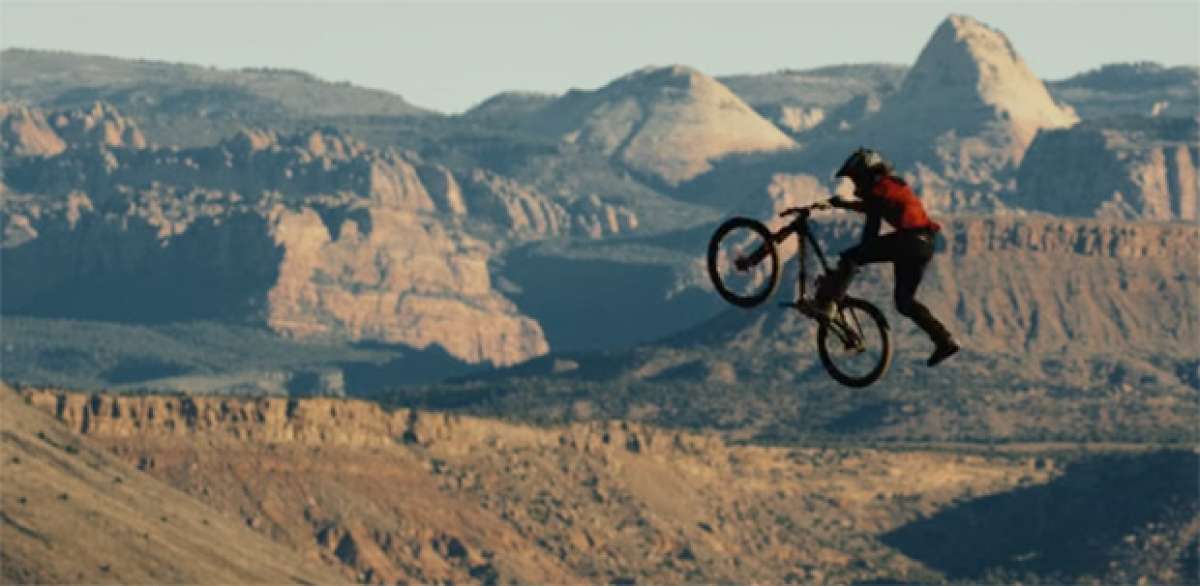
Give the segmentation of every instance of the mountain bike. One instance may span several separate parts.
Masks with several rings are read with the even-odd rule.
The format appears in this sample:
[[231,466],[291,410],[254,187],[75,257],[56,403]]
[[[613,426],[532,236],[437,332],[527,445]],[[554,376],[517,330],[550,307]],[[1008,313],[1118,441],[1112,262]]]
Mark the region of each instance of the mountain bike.
[[820,315],[812,300],[806,298],[806,258],[809,245],[819,260],[823,273],[815,278],[814,292],[829,274],[830,267],[810,226],[809,219],[813,212],[831,208],[830,203],[822,201],[808,206],[788,208],[779,217],[791,217],[792,221],[774,234],[764,224],[751,218],[735,217],[725,222],[716,230],[709,243],[707,258],[708,272],[715,288],[722,298],[736,306],[750,308],[760,305],[773,293],[780,280],[780,244],[794,234],[798,240],[797,258],[799,263],[797,301],[780,304],[818,321],[817,344],[821,363],[834,379],[847,386],[864,387],[878,380],[889,367],[892,355],[888,324],[883,312],[867,301],[847,296],[836,302],[833,318]]

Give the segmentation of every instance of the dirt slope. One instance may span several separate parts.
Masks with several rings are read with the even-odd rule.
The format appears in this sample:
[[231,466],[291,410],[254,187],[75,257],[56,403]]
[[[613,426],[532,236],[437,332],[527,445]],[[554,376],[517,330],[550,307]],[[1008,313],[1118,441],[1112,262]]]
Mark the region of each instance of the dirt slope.
[[6,583],[333,583],[349,581],[336,568],[290,551],[248,528],[237,519],[211,508],[120,461],[27,404],[9,388],[0,388],[0,578]]
[[[27,390],[28,401],[137,467],[304,554],[342,563],[358,581],[373,583],[690,583],[743,582],[820,584],[937,582],[943,579],[1099,583],[1182,583],[1193,565],[1186,553],[1200,532],[1195,451],[1130,445],[1107,454],[1035,446],[1005,450],[951,446],[931,449],[795,448],[730,445],[710,434],[688,433],[618,421],[543,427],[401,409],[387,412],[376,404],[356,400],[139,396],[120,396]],[[939,540],[963,545],[951,559],[930,547]],[[1125,511],[1097,517],[1095,510]]]
[[926,452],[896,453],[862,449],[790,449],[727,445],[714,436],[677,432],[618,422],[538,428],[484,419],[401,410],[389,412],[370,402],[325,399],[253,400],[206,397],[126,397],[31,391],[32,402],[146,471],[297,550],[347,565],[360,580],[372,583],[415,581],[572,583],[630,580],[664,583],[734,581],[841,583],[881,576],[929,577],[922,566],[887,549],[875,537],[968,496],[994,493],[1051,479],[1055,467],[1023,457],[1001,458]]

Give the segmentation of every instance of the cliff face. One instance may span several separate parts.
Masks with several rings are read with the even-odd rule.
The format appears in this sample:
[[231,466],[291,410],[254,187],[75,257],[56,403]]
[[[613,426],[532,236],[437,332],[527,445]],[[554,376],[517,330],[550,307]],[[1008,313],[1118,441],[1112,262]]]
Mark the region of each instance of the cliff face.
[[[1200,307],[1195,300],[1200,288],[1200,275],[1194,254],[1200,245],[1200,230],[1197,226],[1011,217],[952,220],[943,226],[947,250],[935,256],[918,296],[976,351],[1018,355],[1054,353],[1077,358],[1114,352],[1112,340],[1120,340],[1120,352],[1185,358],[1200,336]],[[875,270],[862,285],[864,295],[881,305],[890,306],[891,272]],[[894,322],[901,331],[909,331],[907,320],[895,315]]]
[[670,431],[629,423],[579,424],[553,431],[473,417],[400,409],[390,411],[373,402],[330,398],[291,398],[273,397],[252,399],[200,396],[122,395],[67,393],[56,391],[31,389],[22,392],[32,406],[53,415],[77,433],[107,438],[208,435],[265,444],[284,443],[319,446],[377,447],[401,444],[458,451],[471,444],[482,445],[490,435],[512,446],[545,447],[566,445],[586,452],[629,452],[661,457],[690,456],[718,465],[728,457],[727,447],[717,436]]
[[487,265],[492,249],[462,231],[406,210],[382,207],[272,206],[263,210],[234,207],[199,217],[159,222],[154,216],[101,214],[83,197],[76,206],[47,209],[33,204],[21,213],[6,213],[6,235],[13,244],[4,251],[5,311],[41,315],[156,322],[192,319],[231,319],[265,324],[280,333],[303,338],[318,336],[399,343],[421,348],[436,344],[461,361],[511,364],[548,350],[539,326],[491,288]]
[[385,341],[418,347],[440,346],[456,359],[472,363],[512,364],[548,350],[541,328],[491,287],[488,262],[506,242],[576,235],[593,239],[637,229],[637,218],[629,209],[586,197],[554,201],[531,187],[480,169],[462,174],[395,149],[373,149],[352,137],[329,128],[291,135],[246,129],[214,146],[184,149],[148,147],[136,124],[105,104],[87,110],[51,112],[7,106],[0,113],[5,151],[3,221],[5,311],[40,315],[145,321],[230,318],[262,324],[289,336]]
[[1069,129],[1044,132],[1036,138],[1018,172],[1018,192],[1012,201],[1014,205],[1032,210],[1071,216],[1099,216],[1120,219],[1195,220],[1200,179],[1197,174],[1200,151],[1196,120],[1189,118],[1124,118],[1085,124]]
[[277,211],[270,216],[271,228],[268,232],[278,249],[285,251],[277,266],[279,275],[265,295],[267,324],[274,330],[300,337],[325,336],[356,340],[380,340],[424,348],[436,343],[457,359],[473,363],[511,364],[548,351],[540,325],[516,311],[515,306],[492,289],[487,264],[491,250],[482,242],[431,219],[396,210],[366,209],[343,220],[335,236],[316,209]]
[[468,207],[482,217],[496,218],[502,226],[508,226],[507,236],[522,238],[543,238],[576,235],[595,239],[635,231],[638,225],[637,215],[627,207],[603,202],[593,195],[562,203],[551,200],[531,187],[488,171],[477,169],[464,178],[464,193]]
[[1179,357],[1186,357],[1200,336],[1200,306],[1196,302],[1200,281],[1195,252],[1200,246],[1200,230],[1196,226],[1024,218],[953,221],[945,234],[950,246],[946,254],[936,256],[929,281],[922,285],[921,298],[928,301],[938,315],[947,316],[957,331],[964,333],[976,349],[1019,354],[1057,352],[1075,356],[1114,352],[1113,340],[1120,340],[1120,352]]
[[[562,353],[564,332],[603,331],[595,309],[613,307],[615,295],[597,292],[568,296],[576,311],[536,314],[557,353],[505,371],[439,387],[458,409],[552,420],[570,419],[581,401],[600,417],[637,418],[660,424],[718,428],[764,441],[806,441],[829,434],[845,438],[1038,441],[1055,440],[1190,441],[1195,437],[1196,352],[1200,339],[1199,227],[1190,224],[1011,216],[939,218],[945,249],[933,257],[916,295],[961,341],[963,352],[933,370],[923,365],[932,345],[926,334],[894,309],[892,266],[865,266],[848,292],[877,306],[888,319],[895,358],[884,378],[862,392],[848,393],[825,372],[814,349],[815,323],[775,304],[796,298],[796,265],[787,257],[774,298],[751,310],[730,307],[714,295],[700,251],[673,267],[655,266],[659,274],[677,271],[660,292],[642,291],[631,305],[650,315],[632,320],[642,328],[655,324],[654,316],[689,316],[693,322],[642,334],[622,350]],[[829,260],[859,240],[861,220],[840,215],[813,224]],[[782,204],[820,192],[802,176],[779,177],[774,184]],[[589,277],[596,284],[613,281],[630,269],[615,265],[606,275]],[[581,261],[566,259],[540,272],[558,275]],[[809,295],[817,261],[809,256]],[[693,242],[709,235],[711,230],[697,230]],[[504,388],[504,394],[474,390]]]
[[[487,263],[502,241],[490,246],[472,234],[474,225],[497,225],[506,237],[537,238],[568,231],[591,215],[572,215],[533,191],[521,192],[534,209],[558,209],[557,223],[531,224],[525,216],[496,214],[490,201],[505,201],[503,192],[474,190],[467,196],[450,170],[390,149],[377,151],[333,130],[281,137],[270,132],[245,131],[214,147],[181,150],[146,147],[134,124],[105,106],[90,112],[54,113],[46,117],[61,136],[73,137],[59,153],[41,148],[42,155],[5,159],[6,190],[0,215],[4,226],[4,311],[38,315],[146,321],[219,318],[260,323],[289,336],[383,341],[421,348],[437,345],[462,362],[512,364],[548,350],[541,328],[491,287]],[[37,122],[39,116],[20,109],[6,119],[22,128]],[[595,236],[633,226],[615,222],[593,232]],[[47,141],[8,142],[22,152]]]

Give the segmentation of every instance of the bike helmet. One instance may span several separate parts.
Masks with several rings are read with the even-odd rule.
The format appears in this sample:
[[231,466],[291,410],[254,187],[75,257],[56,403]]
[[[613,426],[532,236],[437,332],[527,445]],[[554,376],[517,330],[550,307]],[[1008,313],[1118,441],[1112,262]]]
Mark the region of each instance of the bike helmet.
[[891,165],[879,152],[865,147],[861,147],[850,155],[836,173],[834,178],[847,177],[852,178],[866,176],[869,172],[884,173],[890,173]]

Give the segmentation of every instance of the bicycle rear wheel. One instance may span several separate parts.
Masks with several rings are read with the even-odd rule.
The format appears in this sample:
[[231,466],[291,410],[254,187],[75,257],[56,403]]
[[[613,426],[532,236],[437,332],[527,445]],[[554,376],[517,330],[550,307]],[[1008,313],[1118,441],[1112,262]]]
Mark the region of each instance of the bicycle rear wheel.
[[760,222],[747,218],[733,218],[722,224],[710,239],[707,258],[708,273],[715,289],[729,303],[746,308],[757,306],[767,299],[776,287],[779,279],[779,255],[770,231]]
[[834,379],[848,387],[865,387],[877,381],[889,367],[892,356],[888,323],[880,310],[868,302],[857,298],[846,297],[840,305],[838,318],[821,324],[817,333],[817,339],[819,354],[822,364]]

